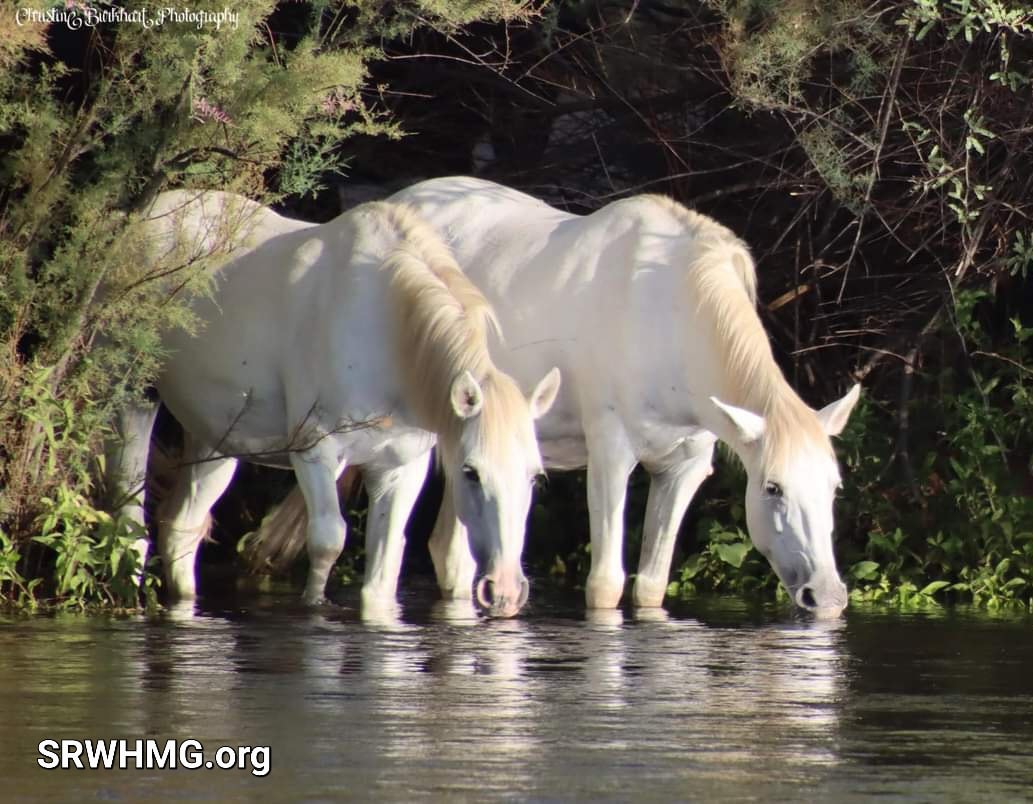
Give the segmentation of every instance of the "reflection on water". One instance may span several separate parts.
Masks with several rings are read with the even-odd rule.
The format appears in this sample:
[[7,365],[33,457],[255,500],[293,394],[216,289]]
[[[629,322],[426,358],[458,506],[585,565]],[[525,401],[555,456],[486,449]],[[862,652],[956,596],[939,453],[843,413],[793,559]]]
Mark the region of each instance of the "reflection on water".
[[[856,612],[837,622],[804,622],[726,602],[670,611],[584,613],[577,600],[537,601],[526,617],[486,622],[465,602],[432,602],[432,590],[422,587],[396,608],[359,613],[354,606],[301,609],[290,592],[178,607],[151,618],[15,617],[0,621],[0,768],[6,800],[245,800],[434,799],[637,800],[863,798],[876,794],[910,800],[1024,797],[1033,783],[1033,651],[1029,621],[887,616]],[[272,772],[260,779],[243,770],[43,771],[36,762],[40,740],[76,738],[197,739],[212,751],[220,745],[270,745]]]

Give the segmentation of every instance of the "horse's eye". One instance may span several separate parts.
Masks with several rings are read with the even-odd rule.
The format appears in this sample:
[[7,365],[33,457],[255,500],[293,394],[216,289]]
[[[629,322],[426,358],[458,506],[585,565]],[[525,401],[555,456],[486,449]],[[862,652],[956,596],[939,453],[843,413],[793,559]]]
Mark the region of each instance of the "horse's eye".
[[772,481],[768,481],[765,486],[765,492],[769,497],[781,498],[783,495],[783,488],[776,482]]
[[548,476],[543,472],[539,472],[532,477],[532,484],[536,490],[541,490],[548,487]]
[[461,471],[467,480],[472,483],[479,484],[480,480],[479,473],[476,468],[468,464],[464,464]]

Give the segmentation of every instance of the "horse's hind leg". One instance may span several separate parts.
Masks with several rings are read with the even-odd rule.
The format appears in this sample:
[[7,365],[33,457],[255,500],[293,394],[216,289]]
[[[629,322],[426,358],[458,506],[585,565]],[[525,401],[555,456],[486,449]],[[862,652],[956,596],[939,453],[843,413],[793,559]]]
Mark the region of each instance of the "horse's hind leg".
[[344,469],[344,464],[338,462],[332,439],[323,438],[311,449],[291,453],[290,460],[306,503],[308,517],[306,543],[309,559],[309,573],[304,594],[304,602],[313,605],[323,600],[328,576],[344,545],[347,531],[345,520],[341,514],[336,484],[337,477]]
[[180,599],[194,598],[196,592],[195,567],[197,549],[207,529],[209,511],[227,488],[237,464],[237,459],[216,456],[187,433],[185,437],[184,464],[178,474],[172,491],[159,510],[158,541],[168,586],[172,597]]
[[105,478],[106,492],[110,502],[120,513],[138,526],[139,537],[134,544],[137,561],[136,577],[139,582],[148,548],[145,521],[146,475],[151,434],[159,406],[157,402],[129,405],[120,411],[115,422],[118,438],[108,443],[106,451]]
[[404,528],[426,478],[430,455],[428,451],[404,466],[384,470],[367,465],[363,467],[367,491],[370,500],[366,526],[366,569],[362,592],[364,607],[373,607],[394,603],[405,544]]
[[476,563],[470,551],[466,530],[455,514],[449,482],[446,478],[444,493],[439,511],[429,543],[429,548],[438,584],[443,598],[456,600],[472,598],[473,581],[476,574]]
[[686,511],[700,485],[711,472],[713,439],[703,441],[688,459],[651,474],[651,479],[647,504],[638,572],[633,586],[632,599],[634,605],[640,607],[658,607],[662,605],[669,579],[670,568],[679,527]]

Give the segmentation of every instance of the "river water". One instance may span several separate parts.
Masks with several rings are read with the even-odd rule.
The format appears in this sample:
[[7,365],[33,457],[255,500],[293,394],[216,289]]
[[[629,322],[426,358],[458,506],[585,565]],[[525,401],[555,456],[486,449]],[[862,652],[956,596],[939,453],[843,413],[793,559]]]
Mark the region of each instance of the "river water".
[[[6,616],[0,623],[0,801],[336,801],[340,800],[703,801],[900,800],[1033,801],[1033,618],[995,618],[957,612],[907,615],[852,609],[837,623],[804,622],[785,611],[751,608],[735,600],[703,600],[640,616],[630,611],[586,615],[579,597],[538,591],[527,614],[511,621],[481,621],[466,604],[435,602],[432,587],[409,583],[398,614],[362,618],[352,597],[314,612],[297,606],[294,592],[243,591],[148,617]],[[60,759],[60,748],[39,748],[44,740],[126,740],[128,769],[43,769]],[[199,769],[136,768],[135,740],[154,740]],[[267,746],[266,760],[232,769],[203,769],[221,746]]]

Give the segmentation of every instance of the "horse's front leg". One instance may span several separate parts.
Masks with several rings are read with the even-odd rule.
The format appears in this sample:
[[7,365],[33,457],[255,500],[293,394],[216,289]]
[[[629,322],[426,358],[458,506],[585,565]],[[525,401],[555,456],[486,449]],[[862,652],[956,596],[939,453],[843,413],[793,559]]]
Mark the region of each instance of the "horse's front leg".
[[233,458],[220,457],[190,435],[186,433],[183,465],[178,474],[172,492],[159,508],[158,544],[170,593],[176,599],[190,599],[196,595],[195,565],[198,547],[209,526],[209,512],[230,483],[238,461]]
[[306,604],[315,605],[323,600],[328,576],[344,546],[347,529],[345,521],[341,513],[335,480],[345,466],[337,461],[336,449],[332,439],[322,438],[313,448],[291,453],[290,461],[306,504],[308,519],[306,534],[306,543],[309,560],[309,573],[303,597]]
[[363,608],[394,604],[405,544],[405,526],[425,480],[431,454],[429,450],[413,460],[399,467],[383,468],[367,465],[363,467],[365,483],[369,499],[369,507],[366,524],[366,569],[362,592]]
[[471,553],[466,530],[456,515],[449,481],[446,477],[444,493],[439,511],[429,543],[429,548],[438,584],[443,598],[447,600],[465,600],[472,599],[472,589],[476,571],[476,563]]
[[638,572],[633,586],[632,599],[634,605],[640,607],[658,607],[662,605],[669,579],[670,568],[679,527],[686,511],[700,485],[711,472],[714,443],[713,439],[702,439],[687,459],[656,472],[652,472],[647,504]]
[[622,597],[625,577],[622,556],[624,510],[628,478],[637,462],[622,428],[612,422],[608,427],[598,429],[593,433],[586,432],[589,455],[587,474],[587,493],[591,539],[591,568],[586,585],[586,603],[589,608],[615,608]]

